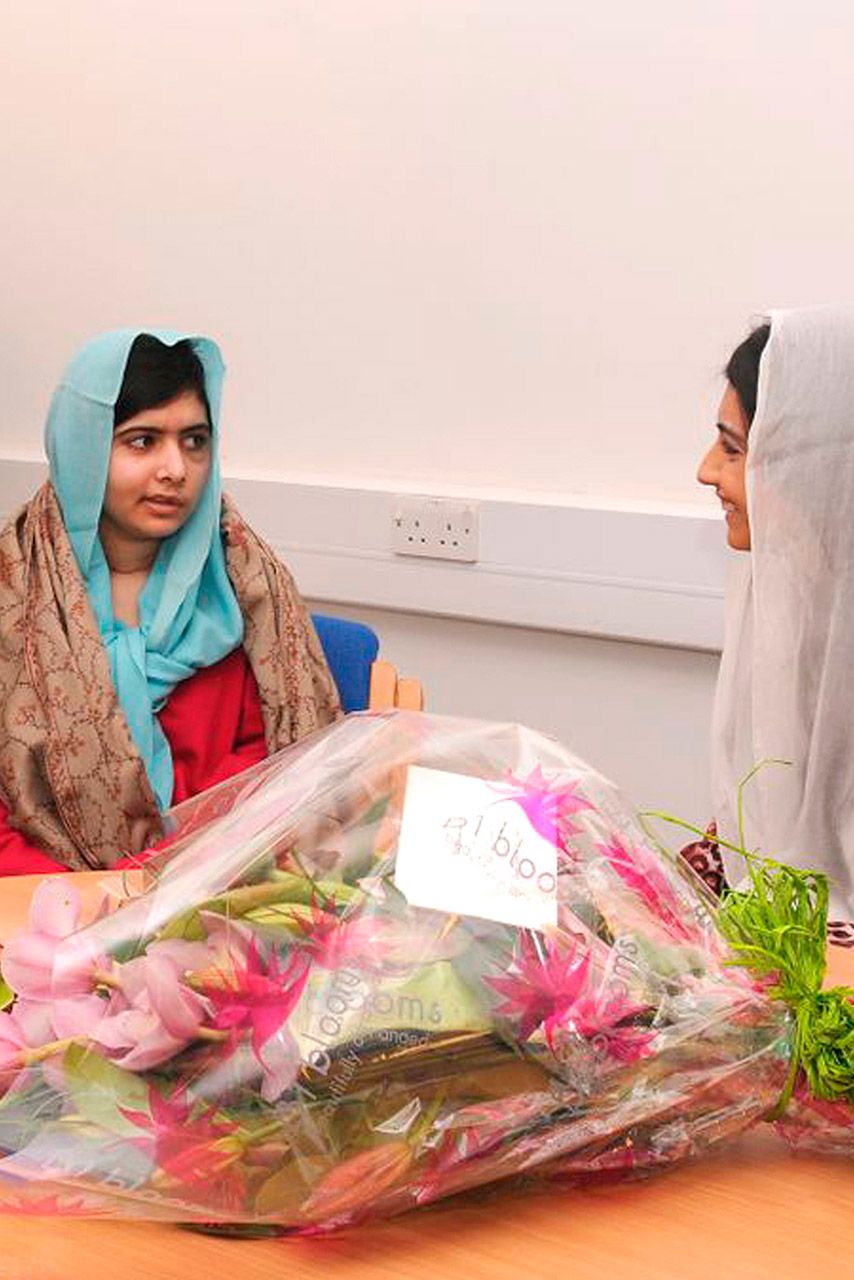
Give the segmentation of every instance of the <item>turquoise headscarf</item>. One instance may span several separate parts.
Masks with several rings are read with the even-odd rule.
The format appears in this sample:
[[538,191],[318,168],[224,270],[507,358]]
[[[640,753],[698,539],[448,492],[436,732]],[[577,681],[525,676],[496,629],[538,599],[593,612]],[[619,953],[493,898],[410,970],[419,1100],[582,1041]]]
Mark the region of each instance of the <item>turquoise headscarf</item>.
[[[161,810],[170,806],[175,782],[171,750],[156,716],[177,684],[222,658],[242,643],[244,621],[227,572],[220,531],[221,483],[218,456],[219,417],[224,367],[218,347],[211,340],[166,330],[121,329],[103,334],[90,341],[71,361],[51,402],[45,435],[51,478],[62,510],[64,522],[106,647],[116,691]],[[188,338],[203,367],[213,435],[211,468],[206,486],[192,515],[178,532],[164,539],[139,601],[139,626],[132,629],[113,617],[110,573],[98,532],[108,476],[113,432],[113,417],[131,346],[140,333],[148,333],[169,346]]]

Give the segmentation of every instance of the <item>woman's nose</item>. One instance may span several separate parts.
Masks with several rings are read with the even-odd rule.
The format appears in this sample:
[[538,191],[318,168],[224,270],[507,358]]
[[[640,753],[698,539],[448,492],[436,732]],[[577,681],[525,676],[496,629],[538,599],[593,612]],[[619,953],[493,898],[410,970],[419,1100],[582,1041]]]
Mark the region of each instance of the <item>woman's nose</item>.
[[167,440],[163,442],[161,455],[159,459],[158,476],[176,483],[184,479],[186,472],[186,462],[181,444],[176,440]]
[[716,454],[717,450],[717,445],[713,445],[707,452],[701,460],[697,473],[697,481],[703,485],[716,486],[717,484],[719,471]]

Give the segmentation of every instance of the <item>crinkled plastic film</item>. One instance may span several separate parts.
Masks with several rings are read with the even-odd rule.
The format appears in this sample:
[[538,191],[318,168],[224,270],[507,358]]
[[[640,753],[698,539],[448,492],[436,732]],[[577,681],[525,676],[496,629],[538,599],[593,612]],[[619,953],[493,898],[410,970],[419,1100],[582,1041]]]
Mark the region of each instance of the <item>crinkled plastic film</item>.
[[[791,1017],[732,963],[700,889],[650,843],[613,786],[548,737],[516,727],[400,712],[352,717],[171,812],[175,842],[154,866],[150,890],[84,928],[77,929],[72,877],[51,877],[36,893],[29,929],[2,954],[3,976],[17,998],[0,1017],[0,1200],[7,1209],[319,1231],[422,1205],[463,1189],[521,1176],[586,1177],[629,1173],[669,1165],[743,1131],[773,1108],[790,1069]],[[539,929],[409,903],[394,879],[410,767],[481,779],[556,848],[556,923]]]

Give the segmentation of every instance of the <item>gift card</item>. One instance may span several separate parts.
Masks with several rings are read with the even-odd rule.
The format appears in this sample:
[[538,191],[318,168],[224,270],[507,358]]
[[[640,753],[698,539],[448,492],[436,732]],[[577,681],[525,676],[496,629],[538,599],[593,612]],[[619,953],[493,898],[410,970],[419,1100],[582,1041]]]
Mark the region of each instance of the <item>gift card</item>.
[[394,882],[412,905],[537,929],[557,924],[556,880],[557,854],[554,838],[548,839],[549,824],[542,824],[546,834],[537,829],[528,814],[544,811],[530,786],[516,779],[498,782],[412,765],[408,771]]

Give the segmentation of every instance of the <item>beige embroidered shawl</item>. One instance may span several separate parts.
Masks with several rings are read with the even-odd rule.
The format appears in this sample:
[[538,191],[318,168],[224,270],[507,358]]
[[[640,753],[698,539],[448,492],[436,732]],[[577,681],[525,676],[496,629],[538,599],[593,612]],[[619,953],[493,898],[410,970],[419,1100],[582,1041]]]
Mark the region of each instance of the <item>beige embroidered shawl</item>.
[[[0,798],[9,810],[11,822],[27,839],[71,869],[109,866],[125,854],[137,853],[161,837],[162,825],[143,762],[135,746],[112,683],[109,662],[62,519],[53,487],[47,482],[0,533]],[[273,752],[333,721],[340,712],[337,693],[311,622],[288,571],[225,498],[222,525],[228,571],[245,619],[244,647],[259,687],[268,751]]]

